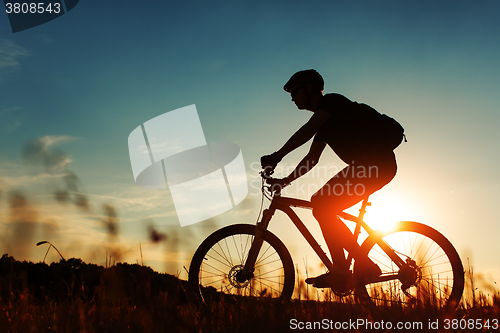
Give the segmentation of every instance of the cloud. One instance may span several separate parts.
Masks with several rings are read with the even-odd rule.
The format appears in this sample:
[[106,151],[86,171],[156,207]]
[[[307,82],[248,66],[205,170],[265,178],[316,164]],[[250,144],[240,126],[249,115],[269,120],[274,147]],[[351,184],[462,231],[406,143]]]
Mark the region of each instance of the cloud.
[[4,70],[16,68],[20,66],[19,58],[29,55],[28,51],[23,47],[16,44],[12,41],[3,38],[0,42],[0,75]]
[[166,209],[173,208],[173,202],[167,190],[150,190],[135,186],[131,186],[127,184],[123,186],[119,189],[105,195],[91,194],[91,199],[96,200],[111,202],[116,205],[119,205],[123,209],[132,212],[140,212],[155,209],[153,208]]
[[57,145],[63,143],[72,141],[78,138],[70,136],[64,135],[47,135],[38,139],[44,146],[45,150],[51,146]]
[[53,146],[76,139],[75,137],[63,135],[47,135],[31,141],[26,144],[23,149],[23,156],[25,161],[34,164],[44,164],[48,171],[62,170],[72,161],[66,153],[49,149]]
[[5,192],[21,188],[44,186],[51,183],[52,183],[66,174],[57,174],[45,172],[38,172],[34,173],[27,169],[24,165],[3,159],[0,163],[0,188]]
[[40,173],[42,174],[32,175],[8,176],[0,179],[0,183],[5,190],[9,190],[13,188],[31,186],[38,184],[46,184],[52,182],[52,181],[61,177],[61,175],[57,175],[45,173]]

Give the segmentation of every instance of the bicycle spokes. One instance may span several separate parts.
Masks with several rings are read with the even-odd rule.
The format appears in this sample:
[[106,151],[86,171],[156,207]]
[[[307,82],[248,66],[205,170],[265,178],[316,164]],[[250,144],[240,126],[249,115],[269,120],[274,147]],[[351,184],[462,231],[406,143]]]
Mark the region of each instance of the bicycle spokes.
[[[286,293],[285,297],[290,297],[293,290],[294,277],[293,264],[290,257],[283,244],[273,235],[269,233],[264,233],[262,239],[262,245],[256,256],[255,263],[248,272],[244,273],[244,267],[254,239],[255,226],[243,225],[236,225],[222,229],[211,236],[200,247],[193,260],[190,271],[190,280],[199,285],[200,291],[204,297],[213,290],[220,294],[233,295],[280,298]],[[211,297],[216,297],[213,292]]]
[[394,303],[411,305],[417,303],[431,304],[440,307],[447,305],[451,301],[457,303],[461,296],[463,288],[463,271],[460,259],[454,248],[443,236],[433,229],[417,223],[409,223],[403,225],[405,229],[393,232],[383,237],[383,241],[396,253],[404,264],[399,268],[384,250],[374,241],[366,245],[368,256],[382,269],[382,275],[365,284],[366,291],[361,294],[370,299],[377,305],[386,305]]

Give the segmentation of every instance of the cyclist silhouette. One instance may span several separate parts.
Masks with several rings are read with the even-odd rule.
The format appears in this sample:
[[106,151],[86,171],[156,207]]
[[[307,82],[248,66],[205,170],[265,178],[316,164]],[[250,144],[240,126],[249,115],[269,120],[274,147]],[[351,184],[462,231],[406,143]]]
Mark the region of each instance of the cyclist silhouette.
[[268,172],[274,169],[284,156],[307,142],[314,137],[308,153],[298,164],[292,173],[285,178],[272,180],[276,184],[285,185],[304,175],[316,165],[327,143],[347,166],[328,181],[322,188],[312,195],[313,214],[319,223],[334,264],[334,270],[314,278],[310,278],[305,281],[317,287],[327,287],[335,283],[350,281],[351,275],[344,252],[344,248],[361,264],[363,276],[377,276],[381,274],[380,268],[369,259],[357,257],[357,248],[351,231],[340,219],[337,214],[361,201],[365,197],[380,189],[391,181],[396,174],[397,166],[392,146],[386,144],[375,136],[368,135],[380,129],[380,123],[374,120],[374,115],[381,115],[365,104],[358,104],[339,94],[334,93],[323,95],[324,82],[322,76],[314,69],[296,72],[285,85],[284,90],[290,94],[293,101],[299,109],[314,112],[307,123],[294,133],[282,148],[270,155],[266,155],[261,158],[262,168]]

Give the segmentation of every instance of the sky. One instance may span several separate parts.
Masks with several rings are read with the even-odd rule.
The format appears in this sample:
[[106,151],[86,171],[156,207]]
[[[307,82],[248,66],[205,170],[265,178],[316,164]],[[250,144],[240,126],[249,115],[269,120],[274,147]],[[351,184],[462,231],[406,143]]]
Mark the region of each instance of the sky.
[[[0,249],[20,260],[42,261],[47,248],[36,247],[37,241],[48,240],[66,257],[79,257],[86,261],[104,265],[111,255],[113,261],[142,262],[157,270],[187,278],[185,269],[198,245],[214,230],[233,223],[255,223],[260,207],[258,158],[276,151],[312,114],[298,110],[281,87],[295,71],[314,68],[325,78],[325,93],[337,92],[397,119],[404,127],[408,141],[396,149],[398,173],[395,179],[372,197],[366,221],[377,227],[399,220],[414,220],[430,225],[444,234],[457,248],[467,269],[469,263],[491,284],[500,280],[500,267],[498,263],[500,222],[495,211],[500,187],[498,143],[500,70],[499,1],[310,1],[207,1],[159,2],[82,0],[73,10],[51,22],[13,34],[6,14],[0,17]],[[127,143],[128,135],[139,125],[159,115],[195,103],[207,142],[229,141],[240,146],[248,178],[249,196],[232,210],[208,220],[181,229],[169,190],[147,190],[134,183]],[[289,245],[296,265],[315,271],[320,263],[283,215],[277,215],[269,228]],[[325,151],[317,168],[324,171],[306,175],[286,191],[288,195],[306,199],[344,165],[332,151]],[[282,173],[297,163],[308,150],[308,143],[284,158],[280,165]],[[300,213],[309,228],[318,236],[319,229],[309,210]],[[58,261],[58,255],[52,250],[45,260]],[[160,235],[153,243],[151,234]]]

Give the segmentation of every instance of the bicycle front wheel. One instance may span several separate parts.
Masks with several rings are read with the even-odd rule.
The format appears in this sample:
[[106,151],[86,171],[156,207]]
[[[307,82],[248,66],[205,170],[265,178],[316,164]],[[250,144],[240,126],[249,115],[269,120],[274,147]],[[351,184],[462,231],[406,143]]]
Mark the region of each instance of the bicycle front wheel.
[[295,275],[292,258],[284,245],[275,235],[268,231],[263,232],[263,243],[254,266],[252,277],[243,282],[237,278],[237,274],[242,270],[255,236],[256,225],[230,225],[213,233],[199,246],[192,259],[189,272],[189,281],[205,302],[217,299],[224,295],[277,298],[288,302],[293,292]]
[[[375,305],[412,304],[422,304],[435,306],[439,308],[446,307],[457,307],[462,295],[464,286],[464,276],[463,265],[457,252],[451,243],[441,234],[431,227],[415,222],[400,222],[392,231],[382,236],[369,236],[362,245],[362,252],[378,265],[382,272],[381,278],[376,282],[368,283],[357,290],[359,298],[371,300]],[[402,260],[405,264],[400,268],[394,263],[378,244],[382,239]],[[386,277],[387,281],[381,281]],[[356,276],[356,266],[354,271]]]

